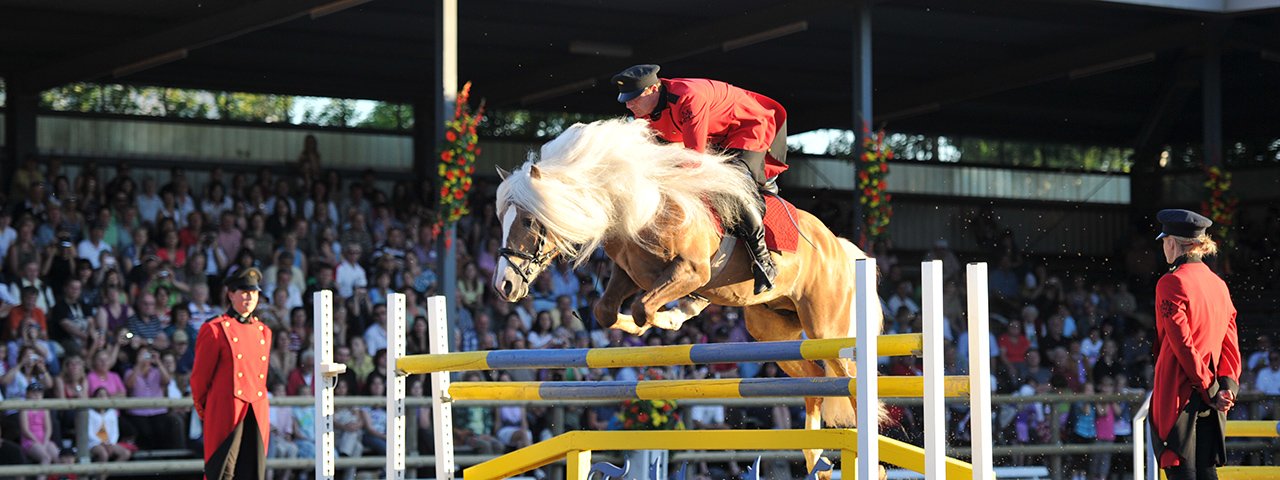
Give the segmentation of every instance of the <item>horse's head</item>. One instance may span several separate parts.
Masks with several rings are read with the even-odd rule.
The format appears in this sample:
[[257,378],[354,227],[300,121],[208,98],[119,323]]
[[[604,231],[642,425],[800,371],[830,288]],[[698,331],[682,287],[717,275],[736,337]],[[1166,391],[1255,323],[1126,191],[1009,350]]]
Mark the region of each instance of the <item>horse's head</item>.
[[547,229],[533,215],[516,205],[512,204],[499,214],[503,230],[502,244],[495,268],[493,283],[495,289],[507,302],[515,302],[527,295],[534,281],[550,264],[558,252],[554,244],[548,236]]

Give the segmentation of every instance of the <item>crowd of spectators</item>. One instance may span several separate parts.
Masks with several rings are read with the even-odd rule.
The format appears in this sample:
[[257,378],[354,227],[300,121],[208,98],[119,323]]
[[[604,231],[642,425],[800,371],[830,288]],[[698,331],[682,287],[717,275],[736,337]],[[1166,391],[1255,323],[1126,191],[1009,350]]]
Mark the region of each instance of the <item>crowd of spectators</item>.
[[[337,381],[338,395],[381,395],[386,386],[386,299],[392,291],[407,294],[410,354],[427,353],[426,297],[439,293],[437,231],[428,205],[409,183],[380,181],[372,171],[350,177],[320,167],[319,151],[308,147],[289,171],[226,172],[214,166],[200,185],[192,185],[182,168],[136,175],[126,162],[108,172],[86,162],[71,175],[57,160],[25,161],[12,180],[0,216],[0,320],[0,398],[187,397],[197,326],[225,310],[220,282],[230,270],[252,266],[263,270],[265,286],[258,316],[275,331],[268,386],[274,396],[310,395],[312,389],[311,294],[324,289],[335,293],[336,360],[349,368]],[[992,369],[998,394],[1139,392],[1150,387],[1152,366],[1149,292],[1125,274],[1093,278],[1058,268],[1020,252],[1010,231],[978,224],[973,231],[982,251],[959,254],[941,240],[929,252],[900,252],[887,243],[871,245],[883,274],[880,289],[888,334],[920,331],[919,278],[904,259],[944,259],[947,370],[962,375],[968,366],[962,261],[991,261]],[[502,234],[492,201],[492,184],[478,182],[472,212],[457,225],[457,306],[451,321],[453,351],[604,347],[750,341],[740,309],[712,306],[678,331],[653,330],[641,338],[598,327],[590,308],[609,279],[610,261],[599,251],[580,269],[559,261],[537,279],[529,296],[514,305],[500,300],[490,287]],[[147,449],[200,451],[200,421],[190,407],[94,410],[80,427],[74,411],[5,411],[0,452],[2,463],[68,461],[77,429],[86,428],[94,461],[124,461]],[[1132,432],[1130,402],[1078,402],[1054,406],[1040,402],[999,405],[995,416],[1000,444],[1124,442]],[[558,426],[545,407],[455,408],[457,444],[476,453],[503,453],[546,438],[558,430],[620,428],[617,405],[569,410]],[[682,379],[782,376],[776,365],[743,363],[642,369],[519,370],[466,373],[465,381]],[[707,406],[688,410],[685,428],[801,428],[804,414],[799,408],[731,408]],[[385,415],[381,409],[352,407],[336,411],[337,451],[343,456],[379,455],[386,450]],[[314,411],[309,407],[272,408],[271,457],[313,458]],[[1268,340],[1241,339],[1249,358],[1244,387],[1280,395],[1280,355]],[[1119,470],[1106,453],[1070,462],[1077,478],[1102,479]],[[920,432],[919,415],[910,408],[891,407],[896,434],[910,440]],[[920,362],[908,357],[881,361],[885,375],[919,375]],[[746,465],[699,463],[693,473],[703,478],[729,478]],[[958,404],[949,411],[951,432],[966,442],[967,411]],[[430,453],[431,415],[419,409],[419,452]],[[411,395],[422,395],[427,379],[416,375],[408,380]],[[1262,404],[1244,415],[1277,415],[1273,408]],[[282,479],[306,472],[271,472]]]

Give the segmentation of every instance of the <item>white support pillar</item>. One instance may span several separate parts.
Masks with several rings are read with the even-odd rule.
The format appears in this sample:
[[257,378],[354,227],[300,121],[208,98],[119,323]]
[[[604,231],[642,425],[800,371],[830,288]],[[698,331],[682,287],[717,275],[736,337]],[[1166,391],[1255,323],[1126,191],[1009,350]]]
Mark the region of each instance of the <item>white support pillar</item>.
[[388,296],[387,309],[387,337],[386,370],[388,375],[386,389],[386,439],[387,443],[386,454],[386,478],[394,480],[403,480],[405,476],[405,463],[407,446],[405,405],[406,391],[406,376],[397,369],[397,360],[406,355],[406,296],[402,293],[393,293]]
[[922,338],[924,386],[923,400],[925,464],[924,469],[925,478],[945,478],[946,442],[945,411],[943,336],[944,327],[943,306],[943,262],[939,260],[922,262]]
[[874,258],[855,260],[856,289],[855,302],[851,320],[856,323],[856,376],[857,380],[856,415],[858,429],[856,479],[879,479],[879,424],[878,380],[877,323],[868,320],[879,314],[880,302],[876,289],[876,264]]
[[987,267],[986,263],[969,263],[967,267],[969,358],[972,463],[974,480],[994,480],[992,424],[993,420],[991,399],[992,389],[990,370],[990,342]]
[[[1153,394],[1149,392],[1132,419],[1132,440],[1133,448],[1132,455],[1134,480],[1155,480],[1159,465],[1154,460],[1154,456],[1149,452],[1147,438],[1148,426],[1147,421]],[[1147,470],[1147,461],[1150,456],[1152,458],[1151,469]]]
[[335,462],[336,452],[334,426],[334,388],[337,376],[346,371],[346,365],[333,363],[334,347],[333,343],[334,327],[332,313],[333,295],[331,291],[323,290],[313,294],[314,335],[313,344],[314,369],[313,374],[313,390],[316,416],[314,428],[314,437],[317,442],[315,480],[333,480],[335,473]]
[[[448,372],[432,372],[431,381],[433,425],[435,446],[436,480],[454,480],[455,470],[452,416],[452,400],[448,395],[450,381]],[[448,333],[447,304],[444,296],[435,296],[428,299],[427,303],[429,336],[430,340],[429,348],[432,355],[449,353],[449,337]]]

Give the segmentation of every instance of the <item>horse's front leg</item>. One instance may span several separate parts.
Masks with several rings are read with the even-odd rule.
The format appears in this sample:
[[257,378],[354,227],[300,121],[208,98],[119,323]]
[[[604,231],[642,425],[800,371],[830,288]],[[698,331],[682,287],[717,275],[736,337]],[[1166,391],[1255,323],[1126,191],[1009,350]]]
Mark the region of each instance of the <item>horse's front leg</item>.
[[[707,261],[693,261],[678,256],[662,273],[656,281],[654,287],[636,299],[632,309],[637,324],[642,325],[651,324],[660,328],[676,330],[686,321],[699,313],[709,303],[704,299],[684,299],[710,280],[710,267]],[[671,310],[661,311],[662,307],[677,299],[683,299],[679,306]]]
[[623,301],[640,289],[627,273],[615,262],[611,268],[611,274],[602,295],[593,307],[594,314],[599,325],[605,328],[612,328],[636,335],[642,334],[648,327],[640,327],[630,315],[619,314]]

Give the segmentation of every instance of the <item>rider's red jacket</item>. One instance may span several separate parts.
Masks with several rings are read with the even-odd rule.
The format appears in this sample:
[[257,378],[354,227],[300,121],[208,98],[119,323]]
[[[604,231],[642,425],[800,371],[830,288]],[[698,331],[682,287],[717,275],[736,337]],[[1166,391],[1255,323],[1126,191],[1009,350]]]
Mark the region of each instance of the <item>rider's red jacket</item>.
[[[779,103],[763,95],[740,88],[727,83],[708,79],[678,78],[661,80],[665,95],[655,112],[646,117],[662,139],[674,143],[682,143],[689,148],[703,153],[709,145],[724,149],[737,149],[761,152],[769,152],[778,130],[786,121],[786,111]],[[773,178],[787,169],[787,165],[768,153],[766,157],[765,178]]]

